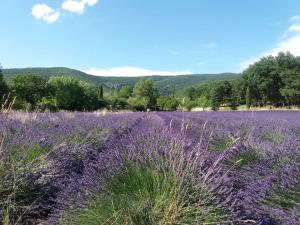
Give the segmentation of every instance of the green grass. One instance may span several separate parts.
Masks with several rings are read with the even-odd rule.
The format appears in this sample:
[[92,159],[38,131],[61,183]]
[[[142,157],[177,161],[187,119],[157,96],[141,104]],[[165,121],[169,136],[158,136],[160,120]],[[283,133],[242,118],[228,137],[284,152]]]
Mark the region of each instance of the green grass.
[[222,137],[224,138],[219,138],[211,141],[211,143],[209,143],[208,150],[208,151],[213,152],[221,152],[227,149],[232,143],[232,139],[228,137]]
[[291,188],[287,191],[282,188],[283,187],[278,187],[265,199],[263,203],[271,208],[269,213],[278,223],[279,224],[283,224],[285,223],[284,219],[277,216],[273,213],[273,209],[272,208],[280,209],[284,211],[288,215],[294,212],[290,211],[296,206],[300,204],[300,183],[298,183],[298,184]]
[[245,168],[250,165],[253,164],[254,164],[265,158],[265,156],[263,150],[249,148],[245,151],[241,152],[236,153],[238,154],[233,155],[232,160],[238,164],[241,168]]
[[5,175],[6,169],[4,163],[0,161],[0,193],[2,192],[5,186],[4,183],[5,179]]
[[24,212],[28,211],[32,206],[29,199],[37,199],[39,193],[30,189],[35,185],[31,183],[24,184],[27,180],[26,181],[28,175],[37,171],[39,167],[44,167],[47,163],[43,156],[50,150],[47,148],[43,148],[36,143],[28,143],[22,146],[10,146],[7,153],[5,158],[0,162],[0,209],[4,213],[0,224],[20,224],[15,221],[21,220]]
[[291,209],[298,204],[300,204],[300,183],[299,183],[294,187],[292,188],[288,191],[284,191],[282,188],[278,188],[272,195],[267,198],[266,203],[271,206],[278,207],[282,208],[282,209],[287,211],[287,210]]
[[79,132],[75,134],[68,137],[67,143],[76,145],[79,144],[93,143],[93,139],[100,137],[104,138],[108,136],[110,132],[110,130],[108,129],[104,129],[94,128],[96,129],[91,129],[87,132],[89,133],[81,133]]
[[75,211],[63,216],[60,224],[68,224],[77,225],[81,224],[92,225],[110,225],[117,224],[140,225],[195,224],[216,223],[221,221],[225,218],[220,209],[212,204],[211,195],[207,193],[192,183],[192,181],[185,185],[178,177],[176,177],[170,168],[162,168],[158,169],[153,165],[148,165],[134,166],[130,163],[126,163],[124,168],[117,174],[111,177],[108,177],[103,188],[108,194],[107,198],[98,194],[92,199],[88,203],[87,207],[82,211]]
[[262,136],[263,139],[271,142],[280,143],[283,141],[284,141],[285,137],[285,136],[279,133],[274,131],[269,131],[271,132],[264,133]]
[[3,209],[3,214],[2,223],[0,224],[6,225],[10,225],[10,222],[9,213],[7,209]]
[[259,161],[260,157],[258,153],[255,151],[248,151],[244,153],[239,156],[239,165],[242,167],[246,167],[251,164],[253,164]]
[[7,158],[8,162],[12,163],[17,164],[21,162],[26,163],[31,162],[35,160],[48,152],[48,148],[43,148],[37,144],[33,143],[32,144],[28,144],[21,147],[16,147],[12,146],[8,151]]
[[288,156],[285,156],[278,158],[274,164],[272,165],[272,169],[277,170],[290,163],[291,161],[291,160]]

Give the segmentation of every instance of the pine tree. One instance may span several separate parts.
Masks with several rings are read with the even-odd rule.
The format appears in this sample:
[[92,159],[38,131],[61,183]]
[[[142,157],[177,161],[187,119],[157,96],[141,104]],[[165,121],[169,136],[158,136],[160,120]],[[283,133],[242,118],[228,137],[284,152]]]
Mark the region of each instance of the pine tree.
[[246,105],[247,109],[250,109],[251,105],[251,96],[250,89],[251,88],[247,87],[246,94]]
[[102,99],[103,99],[103,86],[101,84],[99,92],[99,98]]
[[220,94],[218,89],[216,88],[215,88],[211,90],[211,107],[213,111],[218,111],[220,107],[221,104],[220,99]]
[[3,101],[6,93],[7,95],[8,87],[6,83],[3,78],[2,70],[1,69],[1,65],[0,67],[0,104],[2,101],[2,99]]

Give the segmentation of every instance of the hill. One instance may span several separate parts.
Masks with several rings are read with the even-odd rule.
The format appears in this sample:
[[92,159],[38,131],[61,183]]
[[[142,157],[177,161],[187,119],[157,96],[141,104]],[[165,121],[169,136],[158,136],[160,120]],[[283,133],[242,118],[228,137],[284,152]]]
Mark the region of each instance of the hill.
[[20,75],[24,75],[28,73],[41,76],[48,78],[52,76],[71,76],[78,79],[88,82],[95,83],[100,83],[105,85],[105,89],[107,90],[113,87],[119,87],[124,85],[128,85],[133,86],[138,80],[143,79],[149,79],[153,81],[155,86],[161,94],[167,94],[171,93],[174,89],[178,91],[197,84],[211,81],[216,80],[230,80],[238,77],[239,74],[230,73],[214,74],[193,74],[189,75],[167,76],[158,76],[158,75],[143,77],[103,77],[91,75],[78,70],[61,67],[55,67],[51,68],[32,68],[10,69],[3,69],[4,79],[10,80],[13,76]]

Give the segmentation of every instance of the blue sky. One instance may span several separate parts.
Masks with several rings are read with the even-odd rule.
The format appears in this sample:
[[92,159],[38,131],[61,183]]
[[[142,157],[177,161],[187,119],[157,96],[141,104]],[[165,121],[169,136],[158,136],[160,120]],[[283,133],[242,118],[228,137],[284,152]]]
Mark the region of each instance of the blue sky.
[[97,75],[117,75],[126,76],[156,74],[206,73],[241,72],[248,64],[253,62],[262,56],[288,50],[296,55],[300,55],[300,0],[143,0],[2,0],[0,10],[0,62],[4,68],[63,66],[82,70]]

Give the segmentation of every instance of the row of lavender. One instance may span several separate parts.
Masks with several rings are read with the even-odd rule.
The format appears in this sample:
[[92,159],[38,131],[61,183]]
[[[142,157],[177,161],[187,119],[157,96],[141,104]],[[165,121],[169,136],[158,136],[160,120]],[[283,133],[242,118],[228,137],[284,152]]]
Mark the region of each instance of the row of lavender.
[[[95,159],[85,161],[85,172],[79,179],[72,179],[67,189],[61,192],[57,199],[56,208],[48,220],[48,224],[183,224],[214,224],[223,221],[233,221],[231,217],[225,212],[225,206],[218,195],[228,181],[220,174],[221,166],[219,162],[215,162],[209,165],[205,165],[205,161],[198,147],[191,145],[189,140],[183,132],[173,133],[165,123],[164,118],[154,113],[149,113],[128,132],[118,136],[106,144],[105,150],[99,153]],[[239,218],[235,218],[236,223],[243,220]]]
[[[299,116],[297,112],[259,113],[162,113],[148,114],[134,129],[114,141],[108,142],[105,150],[91,161],[86,161],[86,170],[82,177],[73,181],[70,189],[61,193],[57,203],[58,207],[51,216],[48,222],[52,224],[172,224],[298,224],[300,219],[299,212],[300,140],[300,125],[298,120]],[[175,174],[178,189],[172,190],[184,197],[173,196],[172,200],[164,198],[164,203],[157,204],[157,192],[149,199],[139,193],[130,196],[125,190],[118,190],[107,188],[107,182],[114,176],[125,178],[116,184],[125,186],[130,192],[136,192],[130,188],[132,184],[125,179],[126,175],[125,171],[131,171],[126,165],[127,161],[134,162],[134,167],[141,168],[145,165],[150,168],[158,168],[154,173],[163,173],[171,177]],[[108,208],[107,203],[103,209],[101,195],[113,202],[113,209],[108,210],[109,216],[104,215]],[[163,193],[171,190],[161,190],[167,181],[156,180],[154,188]],[[132,173],[130,179],[139,184],[133,186],[140,191],[143,187],[139,183],[144,182],[148,184],[146,180],[136,179]],[[128,204],[120,204],[120,199],[112,197],[121,193],[123,197],[121,201]],[[175,209],[170,210],[170,205],[176,204]],[[171,165],[171,173],[167,167]]]
[[46,219],[53,208],[57,194],[67,186],[70,177],[79,176],[83,170],[83,162],[100,152],[108,139],[127,130],[140,120],[143,115],[139,114],[124,114],[120,115],[112,114],[104,115],[93,113],[5,113],[0,115],[0,224],[35,224]]
[[84,113],[30,114],[9,114],[0,116],[2,145],[0,171],[4,176],[0,177],[0,221],[7,224],[34,224],[41,222],[48,224],[275,224],[300,224],[300,116],[298,112],[286,112],[184,113],[174,113],[140,113],[100,116]]
[[[174,131],[183,130],[193,143],[201,142],[201,148],[206,152],[207,162],[214,162],[218,157],[226,152],[226,159],[222,162],[223,166],[222,173],[225,174],[229,182],[226,188],[230,189],[230,196],[224,196],[228,208],[234,217],[253,220],[257,224],[300,224],[300,116],[299,112],[226,112],[222,113],[185,113],[161,114],[165,119],[167,123],[173,124]],[[236,145],[229,147],[236,139]],[[181,121],[185,121],[183,126]],[[198,127],[203,127],[202,131]]]

